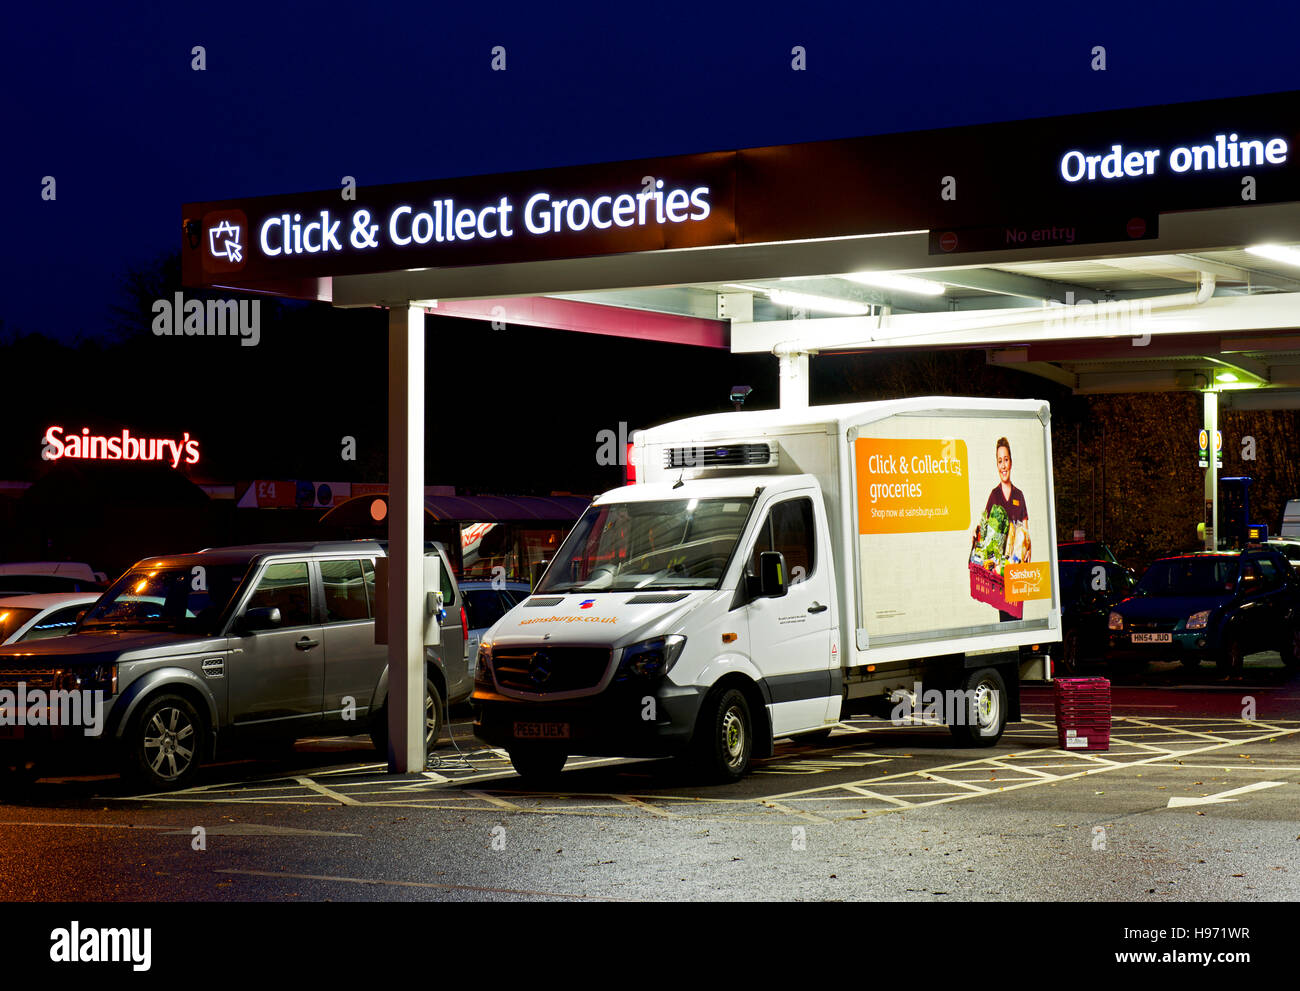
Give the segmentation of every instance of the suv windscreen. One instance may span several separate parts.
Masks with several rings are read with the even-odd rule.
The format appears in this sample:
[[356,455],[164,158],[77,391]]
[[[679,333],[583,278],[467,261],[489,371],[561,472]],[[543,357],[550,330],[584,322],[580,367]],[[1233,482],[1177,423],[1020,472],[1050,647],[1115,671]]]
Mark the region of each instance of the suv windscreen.
[[620,592],[638,589],[700,589],[717,587],[742,531],[753,501],[752,496],[727,499],[688,499],[647,502],[611,503],[589,507],[561,548],[536,593]]
[[1218,596],[1230,593],[1235,590],[1239,564],[1239,558],[1206,556],[1168,559],[1153,563],[1138,583],[1136,590],[1140,596]]
[[86,615],[80,630],[108,629],[172,630],[204,634],[216,634],[218,621],[247,573],[247,565],[207,565],[131,570],[121,577]]

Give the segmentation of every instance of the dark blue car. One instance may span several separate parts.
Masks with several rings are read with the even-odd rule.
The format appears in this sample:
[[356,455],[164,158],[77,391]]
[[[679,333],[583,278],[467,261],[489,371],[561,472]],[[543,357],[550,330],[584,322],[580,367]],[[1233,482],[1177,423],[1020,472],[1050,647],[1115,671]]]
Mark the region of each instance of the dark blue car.
[[1221,668],[1239,674],[1245,654],[1277,649],[1288,667],[1294,669],[1300,660],[1300,584],[1284,556],[1273,550],[1250,550],[1243,552],[1205,552],[1156,560],[1140,579],[1132,595],[1115,605],[1108,617],[1109,658],[1117,660],[1178,660],[1188,668],[1196,668],[1203,660],[1212,660]]
[[1074,676],[1085,661],[1105,655],[1108,645],[1108,618],[1114,605],[1131,594],[1136,581],[1127,568],[1108,559],[1075,560],[1060,559],[1058,563],[1058,583],[1061,605],[1062,641],[1049,649],[1057,672],[1064,676]]

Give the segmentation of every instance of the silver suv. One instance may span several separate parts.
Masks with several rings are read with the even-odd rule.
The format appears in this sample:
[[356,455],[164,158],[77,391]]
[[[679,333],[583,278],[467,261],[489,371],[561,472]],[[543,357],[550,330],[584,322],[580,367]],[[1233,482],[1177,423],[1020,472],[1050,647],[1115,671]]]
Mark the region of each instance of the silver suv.
[[[286,543],[210,549],[195,553],[146,559],[133,566],[94,603],[72,634],[58,639],[0,648],[0,692],[34,691],[103,692],[102,734],[86,738],[84,730],[37,719],[9,730],[0,744],[40,759],[42,749],[94,739],[115,745],[122,773],[155,790],[183,787],[220,748],[281,746],[303,736],[369,732],[378,751],[387,753],[387,648],[374,643],[375,561],[385,550],[375,540],[325,543]],[[460,593],[441,545],[426,544],[426,554],[440,555],[444,606],[440,645],[426,648],[426,745],[431,747],[440,736],[447,704],[468,698],[473,685],[466,666]]]

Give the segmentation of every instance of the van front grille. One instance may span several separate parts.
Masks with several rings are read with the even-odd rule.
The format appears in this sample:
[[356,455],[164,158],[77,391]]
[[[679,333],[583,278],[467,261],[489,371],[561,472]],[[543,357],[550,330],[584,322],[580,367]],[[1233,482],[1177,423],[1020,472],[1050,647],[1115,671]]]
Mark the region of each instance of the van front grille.
[[504,688],[531,694],[545,694],[578,691],[597,687],[604,678],[611,659],[611,651],[607,648],[546,646],[538,648],[514,649],[506,648],[494,652],[493,665],[498,683]]

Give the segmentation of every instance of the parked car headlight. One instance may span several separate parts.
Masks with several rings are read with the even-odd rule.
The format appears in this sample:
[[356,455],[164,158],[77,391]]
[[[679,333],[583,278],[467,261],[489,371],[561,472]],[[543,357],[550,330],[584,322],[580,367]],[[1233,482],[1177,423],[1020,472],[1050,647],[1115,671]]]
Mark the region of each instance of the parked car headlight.
[[1123,631],[1123,619],[1122,615],[1114,611],[1110,611],[1108,621],[1108,629],[1115,631]]
[[674,634],[655,638],[634,644],[624,649],[616,680],[622,680],[628,677],[652,678],[664,675],[672,668],[684,648],[686,636]]
[[1188,617],[1186,624],[1186,629],[1193,630],[1204,629],[1208,624],[1211,613],[1211,610],[1203,610],[1195,613]]
[[117,665],[111,663],[97,665],[90,668],[62,669],[55,673],[54,684],[56,690],[71,691],[102,691],[105,695],[112,696],[117,694]]

